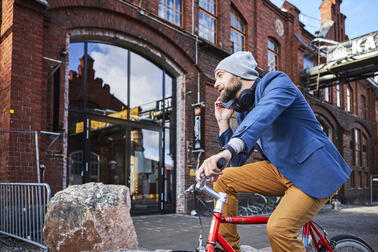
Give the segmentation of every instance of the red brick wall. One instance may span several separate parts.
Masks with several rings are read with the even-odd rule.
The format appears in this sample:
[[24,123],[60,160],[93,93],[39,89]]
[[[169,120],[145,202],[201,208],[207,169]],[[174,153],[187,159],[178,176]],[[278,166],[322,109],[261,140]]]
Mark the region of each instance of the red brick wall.
[[[5,0],[1,2],[2,6],[1,10],[0,39],[0,110],[0,130],[9,130],[10,118],[10,89],[11,79],[12,49],[13,49],[12,45],[13,31],[12,33],[13,15],[13,0]],[[8,162],[9,134],[0,133],[0,181],[7,181],[8,171]]]

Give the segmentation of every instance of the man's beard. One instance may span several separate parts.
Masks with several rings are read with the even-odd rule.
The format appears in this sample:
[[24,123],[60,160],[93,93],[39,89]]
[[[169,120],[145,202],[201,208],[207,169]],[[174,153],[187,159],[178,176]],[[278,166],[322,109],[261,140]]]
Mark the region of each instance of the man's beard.
[[232,83],[231,87],[225,87],[220,97],[223,102],[227,102],[231,100],[237,98],[235,97],[238,92],[242,87],[242,84],[236,77],[232,79]]

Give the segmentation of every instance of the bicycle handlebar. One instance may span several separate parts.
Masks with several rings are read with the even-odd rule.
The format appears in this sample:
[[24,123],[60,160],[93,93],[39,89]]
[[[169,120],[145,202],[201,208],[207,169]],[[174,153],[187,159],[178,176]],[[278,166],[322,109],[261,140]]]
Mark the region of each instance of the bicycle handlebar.
[[[189,187],[185,192],[189,192],[194,193],[194,192],[196,189],[204,192],[208,195],[218,200],[218,199],[222,198],[220,194],[211,188],[206,185],[206,177],[203,173],[201,176],[201,182],[196,183]],[[222,158],[217,161],[217,167],[222,170],[223,169],[224,169],[227,163],[226,159]]]
[[223,169],[226,167],[227,162],[225,158],[222,158],[218,160],[217,163],[217,167],[222,170]]

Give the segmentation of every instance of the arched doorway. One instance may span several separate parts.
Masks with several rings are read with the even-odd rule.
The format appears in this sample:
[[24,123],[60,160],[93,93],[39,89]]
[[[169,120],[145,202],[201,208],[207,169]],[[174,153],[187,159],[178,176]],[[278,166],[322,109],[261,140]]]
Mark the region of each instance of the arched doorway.
[[[72,174],[72,163],[68,162],[68,184],[79,184],[89,182],[102,182],[108,184],[121,184],[129,187],[132,201],[132,211],[136,213],[155,211],[171,212],[175,210],[175,120],[174,116],[175,88],[175,79],[164,70],[147,59],[127,49],[108,44],[88,41],[70,43],[69,60],[70,75],[69,80],[69,119],[68,154],[82,152],[82,164],[80,168],[80,176]],[[91,176],[91,153],[96,153],[98,157],[99,177]]]

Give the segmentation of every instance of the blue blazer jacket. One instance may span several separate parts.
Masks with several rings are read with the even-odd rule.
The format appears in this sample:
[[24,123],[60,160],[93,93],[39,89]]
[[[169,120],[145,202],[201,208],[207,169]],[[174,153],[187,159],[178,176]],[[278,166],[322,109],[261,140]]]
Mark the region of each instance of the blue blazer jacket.
[[343,184],[348,180],[351,170],[336,148],[323,131],[309,105],[300,91],[292,82],[287,75],[281,72],[274,71],[267,74],[257,83],[255,97],[255,105],[251,111],[238,114],[239,125],[234,134],[230,128],[219,136],[220,145],[224,146],[232,137],[237,137],[243,140],[246,145],[245,151],[238,154],[230,161],[231,166],[241,166],[256,147],[256,141],[259,141],[263,153],[269,160],[284,176],[305,193],[316,198],[325,198],[330,196]]

